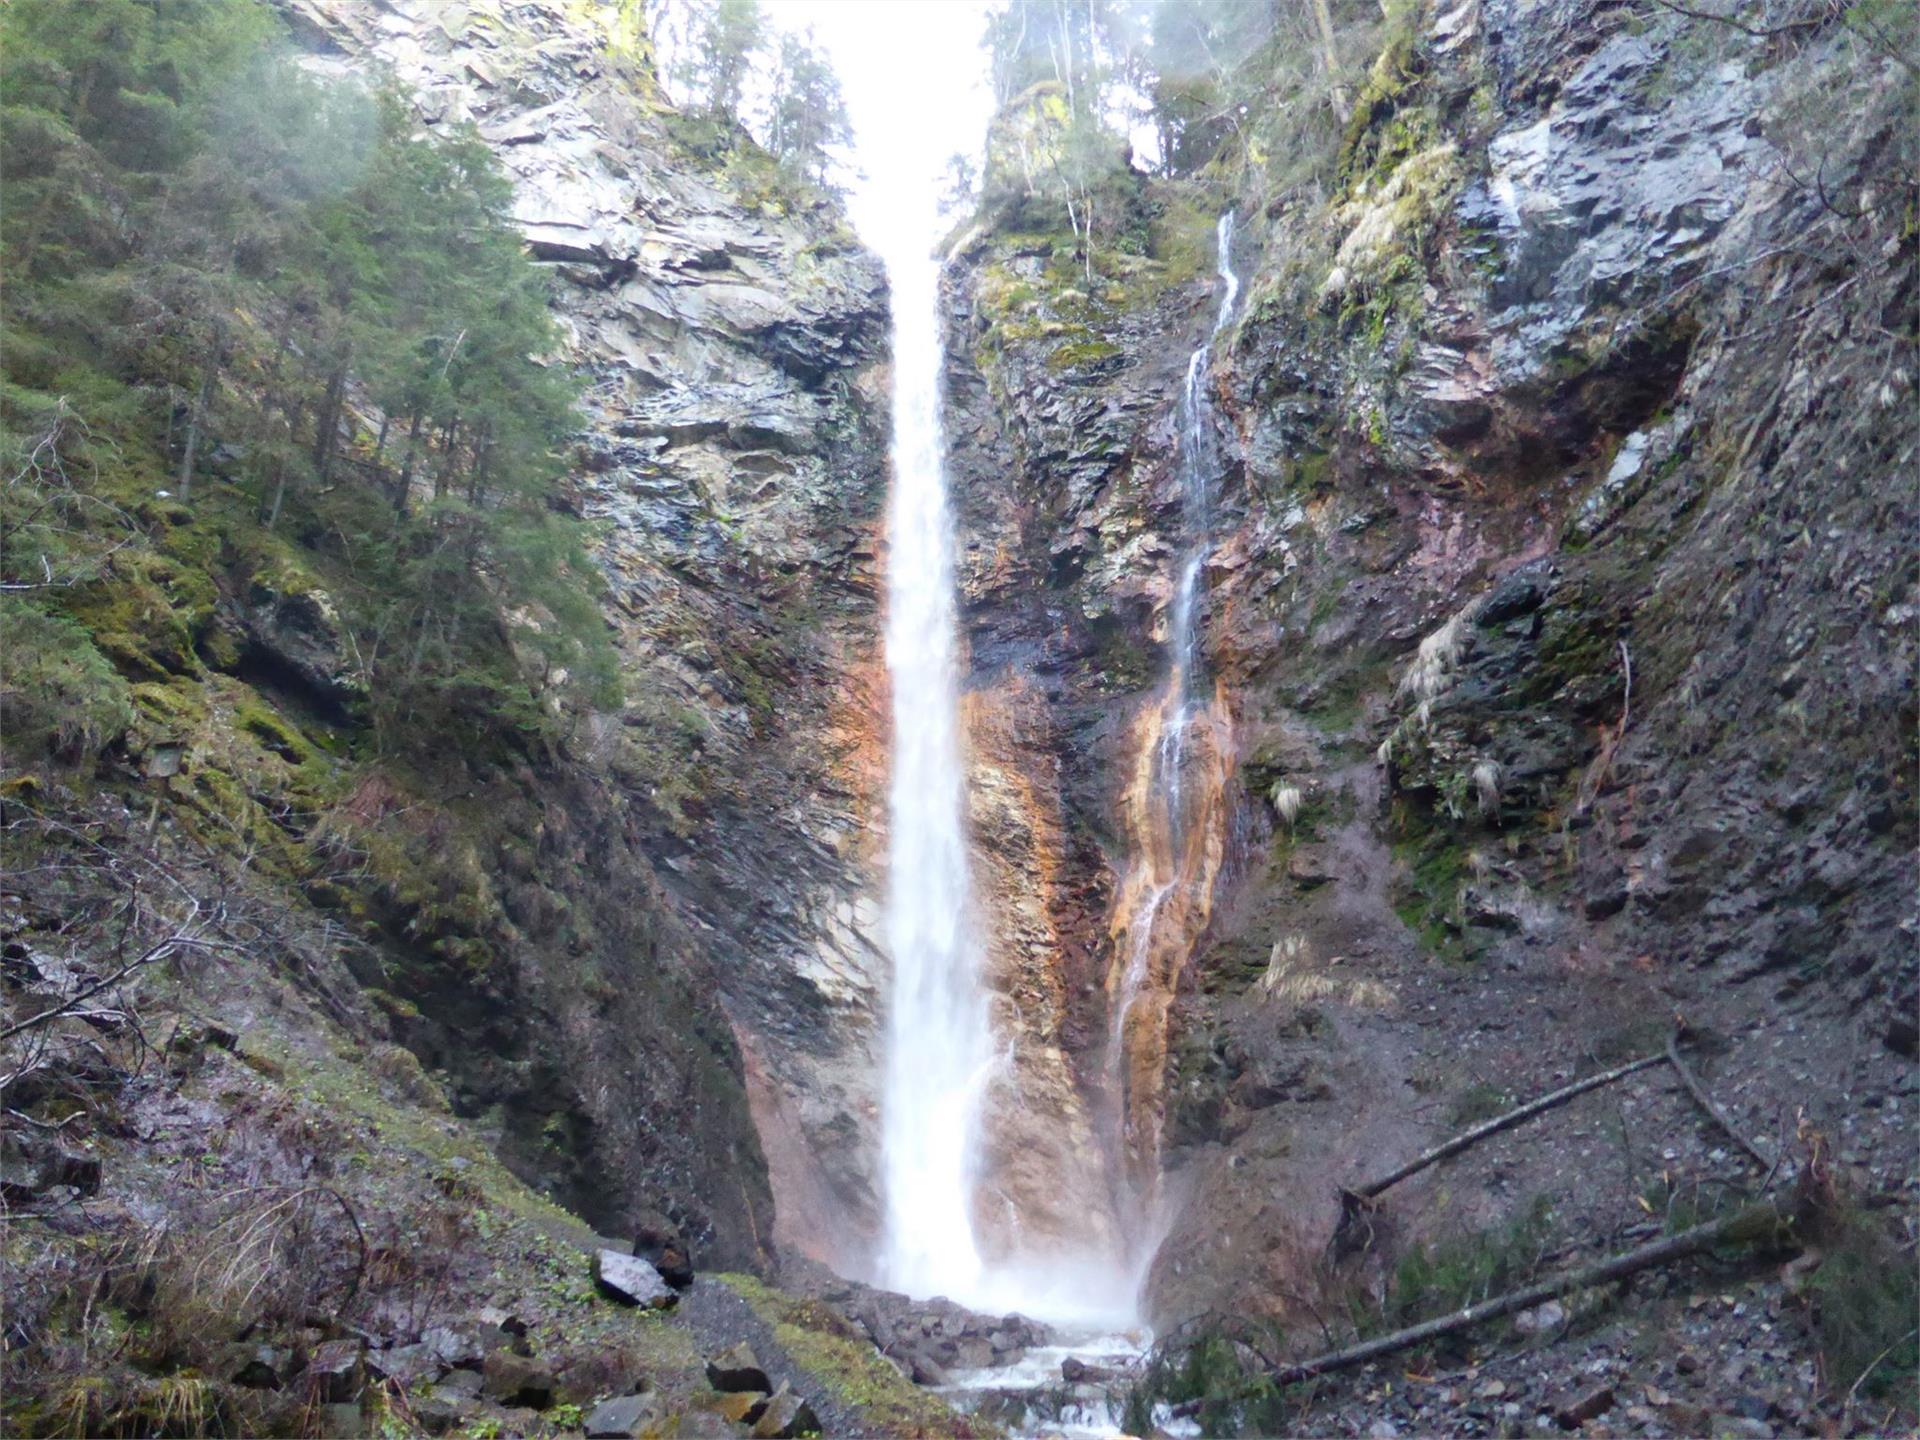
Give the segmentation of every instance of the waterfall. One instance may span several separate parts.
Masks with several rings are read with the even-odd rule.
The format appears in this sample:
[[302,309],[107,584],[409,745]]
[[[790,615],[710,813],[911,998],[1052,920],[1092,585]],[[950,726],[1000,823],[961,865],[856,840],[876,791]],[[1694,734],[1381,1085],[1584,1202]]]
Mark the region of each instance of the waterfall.
[[[1214,438],[1215,416],[1206,390],[1214,343],[1231,319],[1240,284],[1232,266],[1233,212],[1222,213],[1216,227],[1219,302],[1209,332],[1189,357],[1177,410],[1178,466],[1185,544],[1178,561],[1169,611],[1166,679],[1158,705],[1143,718],[1143,737],[1126,809],[1137,856],[1117,900],[1106,1071],[1113,1118],[1117,1178],[1131,1207],[1138,1245],[1147,1226],[1158,1169],[1158,1087],[1165,1058],[1164,1012],[1141,1007],[1148,994],[1167,999],[1176,969],[1204,926],[1222,845],[1224,771],[1227,725],[1224,709],[1203,690],[1198,616],[1212,544],[1211,493],[1220,469]],[[1195,728],[1204,722],[1212,788],[1202,790],[1199,828],[1193,824],[1185,785]]]
[[951,516],[947,500],[939,389],[938,264],[926,251],[928,229],[901,225],[884,251],[893,290],[892,490],[888,518],[886,658],[891,678],[893,735],[886,935],[894,973],[886,1028],[881,1138],[885,1217],[880,1279],[912,1294],[962,1298],[976,1292],[983,1274],[971,1210],[977,1181],[978,1122],[982,1092],[994,1058],[978,937],[970,921],[961,749],[958,734],[957,625]]

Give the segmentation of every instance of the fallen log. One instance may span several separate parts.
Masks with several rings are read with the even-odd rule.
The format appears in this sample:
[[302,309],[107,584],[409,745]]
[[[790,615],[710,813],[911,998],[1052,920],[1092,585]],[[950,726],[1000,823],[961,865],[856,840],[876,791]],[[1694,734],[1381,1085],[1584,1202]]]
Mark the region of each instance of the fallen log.
[[1485,1139],[1568,1102],[1580,1095],[1667,1060],[1669,1055],[1656,1053],[1642,1057],[1584,1078],[1540,1097],[1472,1128],[1425,1152],[1383,1177],[1346,1192],[1358,1200],[1370,1200],[1404,1179]]
[[[1615,1255],[1569,1273],[1482,1302],[1453,1313],[1317,1357],[1271,1370],[1263,1379],[1269,1385],[1287,1385],[1350,1368],[1554,1299],[1697,1254],[1726,1241],[1750,1245],[1780,1242],[1793,1236],[1793,1218],[1772,1202],[1761,1202],[1718,1219]],[[1173,1407],[1173,1416],[1184,1418],[1196,1414],[1206,1402],[1194,1399]],[[1226,1398],[1229,1402],[1253,1397],[1249,1390]]]

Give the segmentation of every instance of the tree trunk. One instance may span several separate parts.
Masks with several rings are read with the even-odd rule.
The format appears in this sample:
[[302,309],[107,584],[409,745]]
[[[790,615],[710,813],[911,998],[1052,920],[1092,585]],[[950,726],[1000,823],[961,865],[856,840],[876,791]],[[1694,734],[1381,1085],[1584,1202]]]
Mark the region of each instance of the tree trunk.
[[457,416],[449,420],[443,431],[441,439],[441,463],[436,472],[434,493],[436,500],[442,499],[450,488],[456,463],[456,444],[459,422]]
[[[1771,1202],[1761,1202],[1719,1219],[1662,1238],[1563,1275],[1374,1339],[1294,1364],[1277,1367],[1263,1378],[1270,1385],[1293,1384],[1331,1372],[1356,1367],[1388,1355],[1577,1291],[1621,1279],[1650,1268],[1672,1263],[1722,1244],[1772,1245],[1792,1236],[1793,1218]],[[1192,1416],[1206,1402],[1194,1400],[1173,1407],[1175,1417]]]
[[486,487],[490,474],[494,449],[491,422],[486,420],[480,427],[476,444],[476,455],[470,478],[468,495],[471,503],[478,505],[484,502]]
[[340,357],[330,379],[317,423],[313,455],[316,488],[324,488],[329,478],[343,405],[351,348],[350,344]]
[[1349,117],[1350,99],[1345,86],[1339,81],[1340,65],[1335,31],[1328,0],[1312,0],[1312,7],[1320,36],[1330,95],[1337,118],[1343,126]]
[[190,501],[198,449],[219,368],[222,338],[217,330],[206,361],[201,383],[189,419],[186,439],[176,487],[183,503]]
[[1353,1190],[1352,1195],[1370,1200],[1398,1182],[1491,1136],[1565,1103],[1580,1095],[1665,1061],[1668,1057],[1664,1052],[1645,1056],[1584,1078],[1515,1108],[1468,1130],[1431,1149],[1386,1175]]
[[270,531],[275,529],[281,514],[287,489],[287,462],[284,454],[275,461],[275,484],[268,512],[264,519],[265,528]]
[[424,413],[416,412],[412,417],[402,467],[395,490],[394,498],[396,511],[402,514],[406,512],[411,489],[419,439],[424,423]]
[[390,427],[391,416],[383,411],[379,429],[377,433],[375,446],[370,463],[377,483],[383,476],[384,448]]

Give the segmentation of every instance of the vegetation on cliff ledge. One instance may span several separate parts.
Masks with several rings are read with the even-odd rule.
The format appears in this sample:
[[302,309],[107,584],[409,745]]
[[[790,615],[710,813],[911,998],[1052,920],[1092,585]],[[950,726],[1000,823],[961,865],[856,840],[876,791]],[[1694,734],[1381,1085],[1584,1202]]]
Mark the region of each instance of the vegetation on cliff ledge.
[[[535,359],[556,343],[541,281],[507,215],[511,191],[489,149],[468,129],[423,130],[399,97],[313,78],[277,49],[274,18],[258,0],[158,6],[103,0],[83,8],[32,2],[9,7],[5,20],[6,354],[0,413],[8,456],[0,506],[0,578],[18,623],[4,699],[10,756],[33,744],[95,748],[118,737],[128,713],[112,673],[155,682],[248,664],[247,639],[221,623],[224,600],[268,591],[297,624],[337,649],[327,674],[279,675],[323,713],[366,717],[387,750],[443,742],[522,745],[559,734],[567,706],[609,701],[616,681],[582,526],[562,503],[562,451],[575,422],[565,373]],[[60,676],[56,690],[26,683],[32,675]]]

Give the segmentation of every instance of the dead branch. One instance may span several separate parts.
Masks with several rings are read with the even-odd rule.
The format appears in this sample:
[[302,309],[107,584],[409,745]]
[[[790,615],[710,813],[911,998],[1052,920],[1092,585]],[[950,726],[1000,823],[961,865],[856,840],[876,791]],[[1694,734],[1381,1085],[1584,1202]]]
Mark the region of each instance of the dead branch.
[[1770,27],[1753,26],[1726,15],[1696,8],[1676,0],[1653,0],[1656,5],[1674,14],[1724,25],[1752,38],[1771,39],[1786,34],[1816,29],[1833,19],[1833,7],[1829,7],[1827,13]]
[[85,987],[52,1007],[0,1031],[0,1042],[59,1017],[75,1014],[87,999],[118,984],[135,971],[157,962],[182,949],[237,950],[241,947],[193,936],[174,935],[158,942],[108,976]]
[[1587,1077],[1540,1097],[1470,1129],[1427,1151],[1383,1177],[1346,1192],[1358,1200],[1370,1200],[1400,1181],[1487,1138],[1561,1105],[1582,1094],[1614,1082],[1628,1075],[1662,1062],[1668,1056],[1656,1053],[1642,1057]]
[[1770,1179],[1778,1168],[1778,1163],[1769,1157],[1750,1139],[1736,1128],[1711,1097],[1681,1058],[1678,1047],[1681,1039],[1687,1032],[1684,1028],[1676,1030],[1669,1040],[1665,1057],[1696,1104],[1766,1172]]
[[[1725,1217],[1649,1243],[1572,1272],[1488,1300],[1474,1306],[1337,1351],[1270,1371],[1264,1378],[1268,1385],[1293,1384],[1335,1371],[1348,1369],[1583,1289],[1587,1289],[1680,1260],[1727,1242],[1753,1246],[1778,1242],[1792,1235],[1793,1219],[1772,1202],[1761,1202]],[[1194,1400],[1174,1407],[1174,1417],[1187,1417],[1197,1413],[1205,1401]]]

